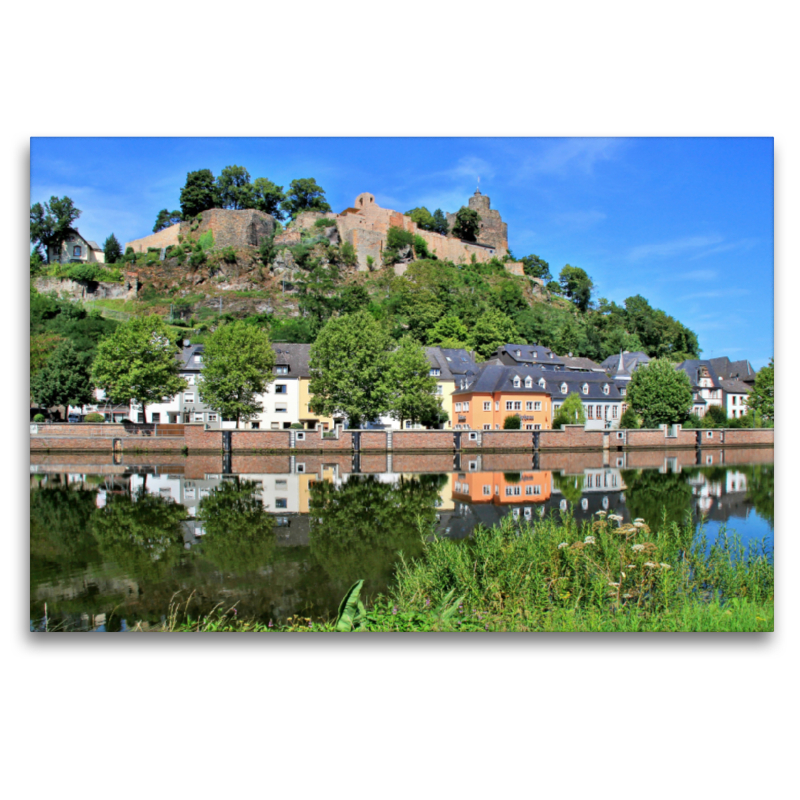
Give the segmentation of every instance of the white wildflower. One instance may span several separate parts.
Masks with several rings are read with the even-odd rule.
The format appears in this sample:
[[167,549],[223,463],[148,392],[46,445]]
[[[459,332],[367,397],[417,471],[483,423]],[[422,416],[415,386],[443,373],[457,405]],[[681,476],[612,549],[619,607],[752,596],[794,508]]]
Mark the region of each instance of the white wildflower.
[[621,572],[621,577],[624,578],[626,577],[626,573],[625,572]]
[[584,544],[595,544],[596,542],[594,537],[592,536],[586,536],[584,540]]
[[661,564],[660,562],[660,567],[666,570],[671,569],[671,566],[668,564],[662,562]]
[[638,529],[645,527],[645,523],[637,520],[633,524],[634,527]]
[[653,562],[649,561],[645,562],[644,566],[646,567],[653,568],[657,568],[659,565]]
[[634,569],[636,565],[634,564],[628,564],[627,567],[629,569]]
[[595,512],[596,516],[601,517],[599,518],[604,518],[607,516],[607,512],[602,510],[600,511]]
[[568,547],[568,543],[567,542],[563,542],[558,545],[558,549],[562,549]]
[[645,520],[642,518],[635,518],[633,522],[634,525],[643,524],[641,525],[645,524]]
[[645,549],[643,544],[635,544],[631,547],[633,551],[638,552],[642,551]]
[[610,582],[609,581],[608,586],[613,587],[618,587],[621,585],[617,582]]

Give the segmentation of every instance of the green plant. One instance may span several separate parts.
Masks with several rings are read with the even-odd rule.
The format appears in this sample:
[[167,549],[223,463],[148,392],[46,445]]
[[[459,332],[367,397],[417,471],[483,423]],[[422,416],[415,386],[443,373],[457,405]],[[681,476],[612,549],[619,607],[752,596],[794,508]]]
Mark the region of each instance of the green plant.
[[189,263],[192,268],[195,269],[199,267],[205,263],[207,259],[205,251],[201,249],[193,251],[189,259]]
[[236,263],[237,258],[236,253],[233,247],[227,246],[229,247],[222,248],[219,252],[219,258],[223,261],[228,264],[232,264]]
[[206,251],[214,247],[214,240],[213,231],[207,230],[199,237],[197,243],[202,250]]
[[372,271],[374,267],[375,263],[375,259],[373,257],[368,255],[366,258],[367,265],[369,270]]
[[84,421],[87,422],[98,423],[105,422],[105,418],[102,414],[95,412],[91,412],[85,416]]
[[336,220],[329,218],[322,218],[315,221],[314,226],[318,228],[323,228],[336,227]]
[[509,415],[505,417],[503,425],[503,429],[508,430],[517,430],[521,429],[521,419],[519,415]]
[[33,418],[33,422],[38,423],[44,423],[45,421],[45,417],[42,413],[37,413]]
[[366,630],[367,617],[366,610],[360,598],[360,594],[364,583],[363,579],[353,584],[342,599],[338,610],[335,629],[340,632],[348,632],[355,629],[361,631]]
[[416,259],[430,259],[432,256],[427,247],[427,243],[423,237],[419,235],[414,235],[413,240],[413,246]]

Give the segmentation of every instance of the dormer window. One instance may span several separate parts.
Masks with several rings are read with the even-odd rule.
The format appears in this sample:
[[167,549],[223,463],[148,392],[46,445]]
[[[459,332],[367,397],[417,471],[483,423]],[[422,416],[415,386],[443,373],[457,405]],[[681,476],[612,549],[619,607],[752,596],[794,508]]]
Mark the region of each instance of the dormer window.
[[513,385],[516,389],[520,387],[520,378],[516,375],[513,380]]
[[279,375],[284,375],[288,374],[289,368],[288,370],[288,365],[279,365],[275,367],[275,373]]
[[515,354],[517,357],[521,357],[521,352],[518,348],[515,352]]
[[440,369],[432,368],[430,371],[430,376],[434,377],[438,377],[442,374]]
[[554,355],[551,351],[549,355],[550,359],[553,359],[554,357]]
[[544,378],[540,378],[538,382],[539,386],[543,388],[546,388],[546,382]]
[[603,393],[607,395],[609,394],[609,386],[608,384],[604,384],[603,389]]
[[525,387],[528,388],[532,388],[533,383],[532,379],[529,375],[525,380]]
[[584,383],[582,387],[582,392],[584,395],[588,394],[589,389],[588,384]]
[[534,359],[538,358],[538,352],[536,351],[533,352],[533,357]]
[[560,389],[561,393],[566,395],[568,392],[568,387],[566,383],[562,383]]

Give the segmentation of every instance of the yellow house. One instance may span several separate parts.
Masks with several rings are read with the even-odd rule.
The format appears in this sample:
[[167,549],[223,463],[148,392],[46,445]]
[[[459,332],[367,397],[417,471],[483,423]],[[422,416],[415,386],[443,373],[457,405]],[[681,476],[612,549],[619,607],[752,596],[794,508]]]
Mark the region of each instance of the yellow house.
[[437,395],[441,397],[443,409],[447,412],[449,420],[443,427],[449,430],[454,428],[454,404],[452,398],[453,393],[460,387],[460,383],[478,372],[478,368],[475,363],[474,354],[464,349],[458,349],[434,347],[426,347],[426,356],[431,366],[430,375],[437,378]]

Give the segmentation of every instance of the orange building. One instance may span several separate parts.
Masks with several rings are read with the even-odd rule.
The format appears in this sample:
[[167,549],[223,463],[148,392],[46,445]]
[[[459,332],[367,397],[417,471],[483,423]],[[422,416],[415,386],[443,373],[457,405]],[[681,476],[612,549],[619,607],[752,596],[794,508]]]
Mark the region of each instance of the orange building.
[[552,409],[551,398],[543,377],[532,375],[526,370],[487,362],[473,379],[463,381],[452,395],[454,430],[501,430],[507,416],[516,415],[520,417],[522,430],[543,430],[552,428]]
[[490,503],[495,505],[518,504],[532,504],[543,503],[550,499],[552,491],[552,471],[529,471],[513,473],[493,472],[458,473],[453,475],[452,496],[454,501],[476,503]]

